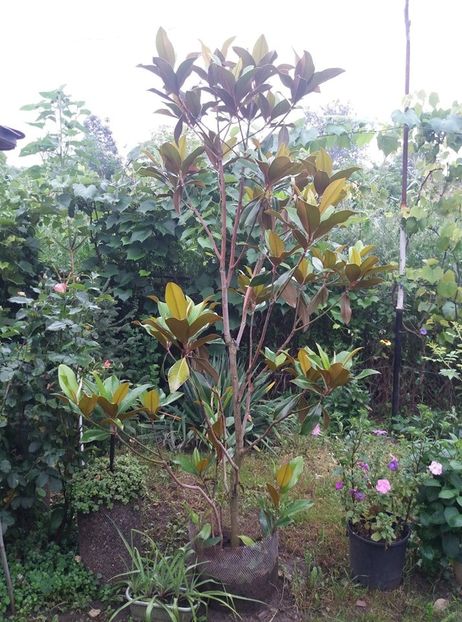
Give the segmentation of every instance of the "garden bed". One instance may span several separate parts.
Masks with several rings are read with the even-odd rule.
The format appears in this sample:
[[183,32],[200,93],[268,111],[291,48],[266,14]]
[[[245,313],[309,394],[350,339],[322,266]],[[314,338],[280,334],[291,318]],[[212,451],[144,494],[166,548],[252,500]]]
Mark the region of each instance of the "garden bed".
[[[333,462],[327,441],[319,438],[291,442],[290,451],[280,448],[274,462],[302,453],[305,457],[306,467],[300,483],[301,494],[315,498],[315,504],[303,519],[280,533],[280,565],[278,581],[268,606],[255,613],[243,614],[243,622],[273,622],[332,620],[339,622],[395,622],[434,621],[459,622],[462,618],[461,595],[451,583],[424,578],[415,568],[411,553],[403,585],[392,593],[370,592],[353,584],[348,575],[348,547],[342,511],[331,473]],[[150,534],[168,548],[183,544],[187,536],[187,503],[197,503],[196,499],[169,482],[165,476],[153,469],[149,481],[149,492],[144,509],[143,526]],[[250,536],[255,535],[255,514],[253,501],[262,490],[272,468],[271,454],[264,453],[250,458],[244,473],[244,484],[248,499],[242,532]],[[91,606],[102,611],[95,619],[86,613],[60,615],[59,622],[87,622],[92,619],[98,622],[106,622],[109,618],[100,602]],[[433,611],[433,603],[439,598],[449,599],[448,607],[440,613]],[[209,617],[210,622],[226,622],[231,619],[228,615],[212,611]]]

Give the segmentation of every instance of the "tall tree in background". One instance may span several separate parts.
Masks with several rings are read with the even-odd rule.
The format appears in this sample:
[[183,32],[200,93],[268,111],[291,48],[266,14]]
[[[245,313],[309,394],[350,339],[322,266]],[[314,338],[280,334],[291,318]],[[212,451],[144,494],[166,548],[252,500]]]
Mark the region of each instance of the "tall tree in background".
[[95,171],[103,178],[110,179],[121,166],[120,156],[110,128],[100,118],[92,114],[84,120],[85,136],[82,147],[86,152],[90,168]]

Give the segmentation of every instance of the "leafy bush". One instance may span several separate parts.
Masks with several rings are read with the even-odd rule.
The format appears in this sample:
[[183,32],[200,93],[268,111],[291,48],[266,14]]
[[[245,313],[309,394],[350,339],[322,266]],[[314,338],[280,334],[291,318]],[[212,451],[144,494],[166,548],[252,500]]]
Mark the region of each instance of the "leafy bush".
[[462,440],[454,439],[441,441],[426,455],[427,477],[423,480],[419,499],[420,507],[418,522],[418,531],[421,541],[420,549],[423,565],[434,571],[438,567],[434,562],[439,562],[444,565],[450,560],[462,560]]
[[398,417],[393,423],[393,431],[408,438],[412,438],[420,434],[424,434],[427,439],[440,440],[448,437],[453,434],[460,436],[461,424],[459,416],[454,408],[448,411],[430,408],[424,404],[420,404],[418,408],[418,414],[414,414],[406,413],[406,415]]
[[[78,423],[56,398],[55,371],[60,363],[72,364],[79,368],[102,369],[102,359],[108,356],[97,342],[98,336],[95,325],[111,303],[111,297],[102,293],[92,282],[57,283],[44,278],[33,291],[34,298],[22,294],[9,299],[18,310],[14,319],[5,319],[0,330],[0,425],[2,432],[0,439],[0,496],[4,500],[2,516],[5,525],[11,524],[17,517],[28,523],[27,510],[34,508],[44,512],[48,493],[64,493],[64,505],[55,509],[54,519],[49,523],[58,526],[67,513],[65,483],[78,465]],[[105,306],[104,311],[100,306],[103,302]]]
[[126,504],[144,494],[144,485],[147,468],[131,455],[122,455],[117,459],[115,472],[111,472],[108,467],[108,461],[105,457],[97,458],[80,470],[75,473],[71,481],[71,494],[72,506],[77,512],[88,513],[97,511],[103,507],[112,508],[115,503]]
[[[46,550],[34,549],[25,552],[24,557],[10,561],[10,569],[14,590],[17,613],[14,622],[30,622],[33,616],[42,612],[47,613],[53,608],[55,612],[86,607],[98,594],[99,588],[95,578],[87,569],[78,562],[73,551],[64,552],[55,544],[50,544]],[[9,599],[2,571],[0,567],[0,620],[6,614],[9,604]]]

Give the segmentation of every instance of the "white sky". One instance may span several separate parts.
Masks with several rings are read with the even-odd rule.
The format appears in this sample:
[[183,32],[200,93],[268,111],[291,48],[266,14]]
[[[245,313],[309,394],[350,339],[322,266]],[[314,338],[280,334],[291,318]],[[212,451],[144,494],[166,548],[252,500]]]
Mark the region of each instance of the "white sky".
[[[391,112],[400,106],[403,92],[404,50],[403,0],[200,0],[77,0],[2,0],[0,23],[0,74],[1,86],[0,123],[25,131],[31,139],[35,130],[26,125],[34,115],[19,110],[22,105],[38,101],[38,91],[53,89],[63,84],[74,99],[84,99],[92,112],[109,121],[119,147],[124,151],[147,139],[158,125],[165,122],[165,118],[152,113],[159,106],[155,96],[145,91],[154,84],[154,75],[135,66],[139,63],[149,63],[155,52],[155,33],[160,25],[166,29],[177,51],[185,53],[198,50],[200,38],[213,49],[234,34],[242,47],[251,47],[259,34],[264,33],[272,49],[278,49],[280,62],[293,60],[291,48],[310,50],[318,69],[334,66],[343,67],[347,72],[323,86],[321,95],[312,94],[305,103],[317,107],[321,103],[337,98],[351,103],[361,117],[388,121]],[[460,42],[462,19],[462,0],[410,0],[412,51],[411,90],[437,91],[444,105],[461,98]],[[8,155],[11,161],[18,162],[16,153]]]

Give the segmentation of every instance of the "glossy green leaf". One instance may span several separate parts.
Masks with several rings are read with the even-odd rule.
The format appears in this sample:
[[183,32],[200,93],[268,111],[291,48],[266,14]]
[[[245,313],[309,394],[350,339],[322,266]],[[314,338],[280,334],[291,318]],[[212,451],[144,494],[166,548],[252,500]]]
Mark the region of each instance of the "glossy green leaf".
[[182,358],[175,363],[169,370],[168,375],[168,380],[170,392],[174,392],[178,390],[188,379],[190,375],[189,367],[186,359]]

